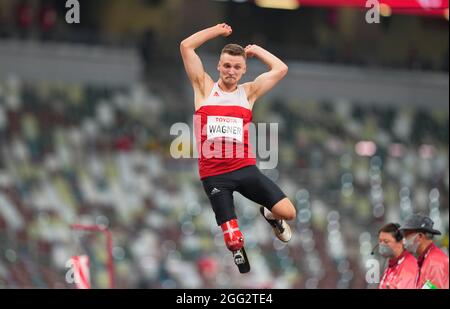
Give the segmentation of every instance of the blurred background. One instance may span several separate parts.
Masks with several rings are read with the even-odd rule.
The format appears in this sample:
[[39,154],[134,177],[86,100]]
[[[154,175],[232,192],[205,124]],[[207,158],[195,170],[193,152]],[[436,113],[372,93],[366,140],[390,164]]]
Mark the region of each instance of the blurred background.
[[[106,241],[102,235],[76,232],[69,227],[73,223],[104,226],[111,230],[116,288],[377,288],[366,282],[367,261],[382,258],[369,254],[377,241],[377,230],[387,222],[402,222],[406,215],[416,211],[431,217],[443,235],[435,241],[448,254],[449,212],[449,110],[449,48],[448,1],[410,1],[411,6],[396,8],[394,0],[382,1],[380,23],[367,24],[365,1],[351,0],[248,1],[174,0],[80,0],[80,24],[66,24],[66,0],[0,0],[0,288],[75,288],[66,278],[70,256],[87,254],[91,260],[92,288],[109,287]],[[216,65],[221,48],[227,43],[260,44],[289,63],[290,75],[254,107],[254,122],[279,122],[279,165],[263,173],[278,183],[296,205],[298,217],[291,225],[295,234],[288,245],[275,240],[269,225],[259,215],[258,206],[235,193],[235,202],[253,271],[242,277],[234,264],[200,183],[195,159],[172,159],[168,150],[173,139],[169,127],[178,122],[192,123],[193,95],[179,56],[179,42],[194,32],[225,21],[233,27],[233,36],[210,41],[198,50],[206,68],[216,80]],[[245,81],[250,80],[266,68],[252,58]]]

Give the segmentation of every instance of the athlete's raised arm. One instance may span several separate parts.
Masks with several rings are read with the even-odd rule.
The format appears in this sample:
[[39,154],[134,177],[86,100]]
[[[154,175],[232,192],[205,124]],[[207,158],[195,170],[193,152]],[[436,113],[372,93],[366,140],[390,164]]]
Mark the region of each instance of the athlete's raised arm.
[[223,23],[200,31],[183,40],[180,45],[180,50],[186,71],[196,94],[197,95],[205,96],[206,83],[213,83],[211,77],[205,72],[200,58],[195,51],[195,50],[206,42],[217,37],[222,36],[226,37],[232,34],[232,28],[228,25]]
[[247,58],[256,57],[269,67],[269,71],[260,75],[252,82],[244,84],[247,92],[248,99],[250,104],[252,104],[259,98],[272,89],[279,81],[285,77],[288,71],[288,66],[280,59],[263,48],[257,45],[248,45],[245,49]]

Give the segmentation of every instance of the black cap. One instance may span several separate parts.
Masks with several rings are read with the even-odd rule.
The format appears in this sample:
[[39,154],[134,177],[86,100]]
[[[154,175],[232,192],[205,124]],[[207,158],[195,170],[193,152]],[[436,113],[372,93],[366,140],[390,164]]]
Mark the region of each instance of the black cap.
[[399,230],[404,231],[408,230],[419,231],[430,233],[436,235],[441,235],[441,232],[437,230],[433,229],[434,222],[428,217],[418,214],[411,214],[405,219],[403,224],[400,228]]

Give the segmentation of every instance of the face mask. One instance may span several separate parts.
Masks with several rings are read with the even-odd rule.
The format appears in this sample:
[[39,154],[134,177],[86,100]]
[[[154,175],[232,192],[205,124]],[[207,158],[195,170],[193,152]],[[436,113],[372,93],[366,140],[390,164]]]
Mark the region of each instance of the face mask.
[[394,253],[393,249],[389,246],[385,244],[380,244],[379,247],[379,253],[382,257],[386,258],[390,258],[394,256]]
[[405,249],[409,251],[410,253],[415,254],[417,253],[417,251],[419,244],[420,243],[416,242],[415,241],[418,235],[417,233],[416,235],[408,239],[405,239],[404,244]]

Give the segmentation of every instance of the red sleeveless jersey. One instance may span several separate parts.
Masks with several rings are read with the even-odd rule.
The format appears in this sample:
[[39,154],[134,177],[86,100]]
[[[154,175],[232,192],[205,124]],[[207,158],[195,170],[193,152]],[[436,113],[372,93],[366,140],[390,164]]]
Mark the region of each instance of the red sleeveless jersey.
[[201,179],[230,172],[247,166],[256,164],[256,158],[250,147],[249,140],[249,129],[252,119],[252,111],[243,86],[239,85],[236,91],[229,93],[221,91],[217,83],[215,83],[209,96],[199,109],[194,113],[194,127],[197,146],[197,150],[199,155],[199,171]]

